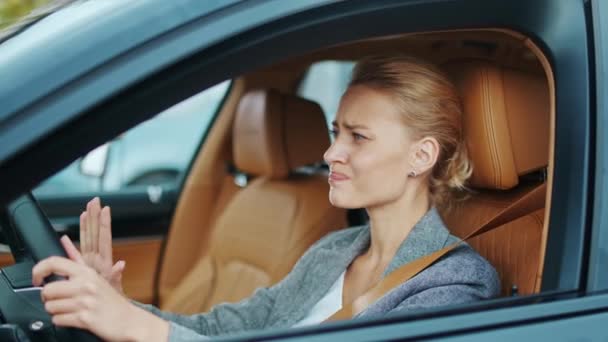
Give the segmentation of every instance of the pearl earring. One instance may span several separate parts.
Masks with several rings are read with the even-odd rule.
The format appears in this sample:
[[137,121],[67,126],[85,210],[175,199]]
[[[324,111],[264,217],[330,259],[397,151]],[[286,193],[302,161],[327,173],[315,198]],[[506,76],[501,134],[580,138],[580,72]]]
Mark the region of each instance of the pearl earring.
[[413,170],[409,172],[408,175],[408,176],[412,177],[416,177],[417,175],[416,171]]

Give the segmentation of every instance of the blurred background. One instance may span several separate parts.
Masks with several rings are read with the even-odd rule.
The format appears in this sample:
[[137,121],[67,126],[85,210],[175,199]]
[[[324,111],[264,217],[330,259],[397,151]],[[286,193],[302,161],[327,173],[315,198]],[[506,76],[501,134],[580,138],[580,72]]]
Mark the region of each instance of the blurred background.
[[74,0],[0,0],[0,30],[4,29],[22,20],[26,20],[30,18],[35,18],[40,15],[55,7],[61,6],[73,1]]

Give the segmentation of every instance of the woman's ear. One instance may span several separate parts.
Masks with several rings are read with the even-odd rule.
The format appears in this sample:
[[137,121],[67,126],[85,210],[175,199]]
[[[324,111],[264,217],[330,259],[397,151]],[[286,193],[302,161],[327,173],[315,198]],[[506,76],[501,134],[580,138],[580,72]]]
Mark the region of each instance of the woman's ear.
[[413,144],[410,156],[410,164],[412,168],[409,174],[420,175],[432,169],[436,162],[437,162],[440,150],[439,144],[435,138],[431,137],[424,137]]

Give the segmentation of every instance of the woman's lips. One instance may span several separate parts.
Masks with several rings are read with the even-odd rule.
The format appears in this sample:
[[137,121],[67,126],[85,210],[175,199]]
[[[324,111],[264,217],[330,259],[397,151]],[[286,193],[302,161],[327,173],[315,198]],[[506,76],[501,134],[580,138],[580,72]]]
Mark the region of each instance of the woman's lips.
[[330,172],[328,180],[330,182],[335,182],[344,181],[349,179],[349,177],[341,173],[336,172],[332,171],[333,172]]

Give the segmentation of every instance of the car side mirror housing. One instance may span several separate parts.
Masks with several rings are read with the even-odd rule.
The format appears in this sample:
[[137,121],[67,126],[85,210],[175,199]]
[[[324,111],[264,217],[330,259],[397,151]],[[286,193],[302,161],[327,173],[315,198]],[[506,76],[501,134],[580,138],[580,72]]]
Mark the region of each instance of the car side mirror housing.
[[106,143],[91,151],[82,158],[80,162],[80,172],[84,175],[98,178],[103,176],[107,165],[110,143]]

